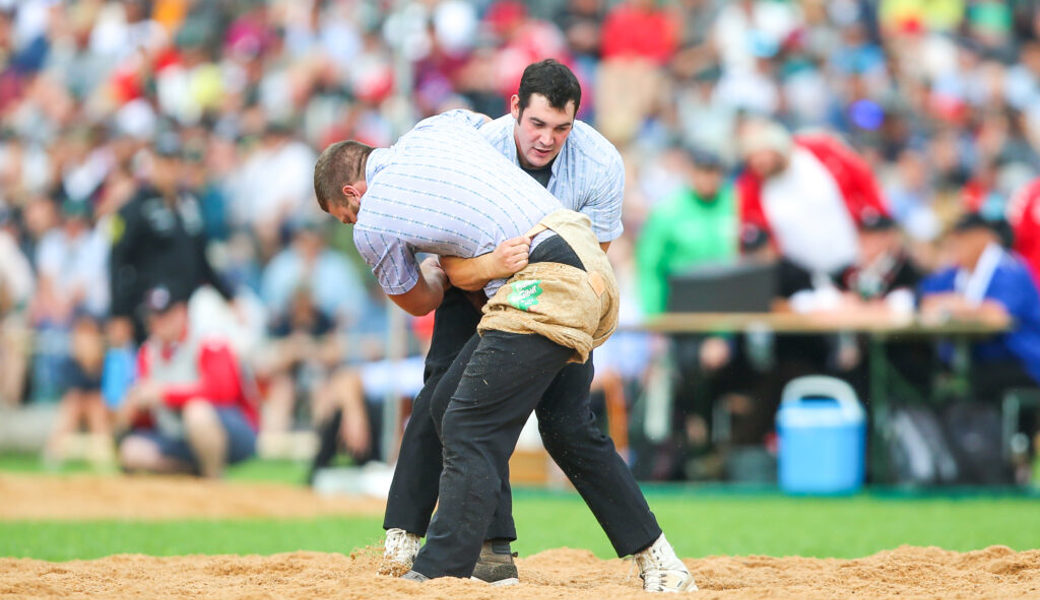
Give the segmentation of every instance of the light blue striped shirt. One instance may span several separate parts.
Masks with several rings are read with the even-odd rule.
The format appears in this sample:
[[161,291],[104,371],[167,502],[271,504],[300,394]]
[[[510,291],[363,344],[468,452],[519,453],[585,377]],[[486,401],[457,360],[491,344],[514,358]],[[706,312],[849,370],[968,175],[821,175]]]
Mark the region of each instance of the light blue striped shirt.
[[[353,234],[356,247],[387,294],[396,295],[410,291],[420,276],[416,253],[473,257],[492,251],[502,241],[525,233],[546,215],[562,207],[560,202],[537,182],[492,148],[476,127],[483,118],[468,111],[456,110],[423,120],[389,148],[373,150],[366,162],[367,191],[363,196]],[[503,280],[495,280],[484,288],[489,297],[502,285]]]
[[[600,242],[609,242],[620,236],[623,231],[621,219],[625,174],[623,162],[620,155],[614,146],[592,127],[581,121],[575,120],[572,129],[551,168],[551,175],[547,188],[565,207],[583,213],[591,219],[593,230]],[[514,134],[515,120],[510,113],[481,126],[480,132],[494,147],[514,164],[519,167]]]

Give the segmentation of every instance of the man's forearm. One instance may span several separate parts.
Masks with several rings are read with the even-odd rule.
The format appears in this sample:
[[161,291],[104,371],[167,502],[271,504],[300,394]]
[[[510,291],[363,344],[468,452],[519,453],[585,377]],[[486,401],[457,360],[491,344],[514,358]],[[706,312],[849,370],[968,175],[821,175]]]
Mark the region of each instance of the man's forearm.
[[468,259],[450,256],[441,258],[439,263],[453,285],[467,291],[476,291],[486,286],[488,282],[497,279],[505,279],[527,266],[531,240],[526,236],[519,236],[502,241],[492,252]]
[[392,301],[405,311],[414,316],[423,316],[436,309],[442,303],[445,290],[448,286],[445,273],[435,261],[425,261],[421,267],[417,282],[409,291],[402,294],[388,296]]
[[952,293],[943,293],[927,296],[922,300],[921,309],[922,314],[947,319],[976,319],[995,326],[1008,326],[1012,320],[1006,308],[998,302],[988,299],[977,305],[969,302],[963,295]]
[[441,264],[453,286],[468,291],[477,291],[486,286],[488,282],[496,279],[510,277],[512,273],[497,270],[497,264],[492,252],[472,258],[449,257],[441,257]]

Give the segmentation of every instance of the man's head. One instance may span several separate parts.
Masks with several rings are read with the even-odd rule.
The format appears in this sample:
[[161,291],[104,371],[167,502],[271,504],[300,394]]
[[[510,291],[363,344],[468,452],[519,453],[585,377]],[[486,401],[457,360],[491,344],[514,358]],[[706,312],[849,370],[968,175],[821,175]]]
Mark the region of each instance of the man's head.
[[1000,243],[1000,235],[997,229],[998,224],[987,220],[977,213],[969,213],[960,218],[955,224],[947,240],[949,253],[951,257],[958,267],[969,270],[973,269],[987,246],[991,243]]
[[62,214],[66,232],[73,237],[84,231],[89,227],[91,212],[91,207],[88,201],[81,201],[66,199],[62,204]]
[[314,172],[314,188],[318,204],[323,211],[331,215],[344,224],[352,224],[356,223],[362,197],[367,190],[365,171],[367,159],[373,148],[359,142],[351,140],[333,143],[323,151],[316,162]]
[[324,247],[324,241],[319,223],[312,221],[306,221],[299,224],[293,236],[293,244],[295,249],[307,263],[312,263],[317,259]]
[[306,328],[311,326],[316,319],[318,310],[314,297],[313,292],[309,287],[304,285],[296,288],[290,297],[288,311],[289,320],[294,327],[301,327]]
[[790,134],[782,125],[773,121],[761,119],[755,119],[745,124],[740,132],[739,139],[740,152],[749,170],[762,179],[767,179],[782,172],[786,167],[793,144]]
[[901,233],[895,221],[887,215],[871,214],[863,217],[859,230],[859,260],[862,265],[869,265],[883,255],[888,254],[892,255],[898,253],[902,244]]
[[157,137],[153,146],[151,170],[151,183],[162,192],[173,192],[179,186],[182,174],[182,148],[179,136],[173,132],[163,132]]
[[187,300],[166,286],[156,286],[146,292],[143,305],[143,309],[147,316],[149,336],[163,344],[171,344],[182,340],[187,332],[188,322]]
[[687,148],[686,152],[689,159],[688,182],[692,190],[703,200],[711,200],[715,198],[722,186],[724,174],[724,165],[719,156],[713,152],[698,148]]
[[514,137],[520,162],[525,168],[540,168],[549,164],[558,155],[570,132],[581,100],[581,88],[573,72],[567,67],[552,59],[548,59],[528,66],[523,73],[517,94],[512,96],[510,110],[516,122]]

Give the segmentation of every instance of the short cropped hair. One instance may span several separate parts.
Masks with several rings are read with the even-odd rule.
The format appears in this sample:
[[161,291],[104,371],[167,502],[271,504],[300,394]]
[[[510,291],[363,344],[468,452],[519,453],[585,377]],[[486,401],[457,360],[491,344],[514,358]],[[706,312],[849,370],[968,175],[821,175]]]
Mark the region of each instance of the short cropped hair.
[[532,94],[539,94],[545,97],[552,108],[564,110],[569,102],[573,101],[576,114],[580,105],[581,97],[581,87],[574,73],[566,66],[553,59],[548,59],[528,65],[524,71],[518,88],[519,108],[521,113],[529,105]]
[[314,188],[318,204],[324,212],[329,212],[329,204],[341,196],[343,186],[353,184],[365,178],[365,167],[368,156],[374,148],[356,141],[350,140],[337,142],[330,145],[324,150],[318,158],[314,169]]

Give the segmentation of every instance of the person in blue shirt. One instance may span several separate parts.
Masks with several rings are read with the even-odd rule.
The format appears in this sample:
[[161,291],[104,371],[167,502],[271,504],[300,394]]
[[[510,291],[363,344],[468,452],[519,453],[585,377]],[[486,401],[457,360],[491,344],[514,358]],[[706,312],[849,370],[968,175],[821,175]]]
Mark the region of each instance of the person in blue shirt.
[[1022,259],[1001,246],[1000,224],[988,221],[973,213],[963,217],[956,223],[946,243],[954,264],[925,279],[920,285],[922,317],[930,320],[972,319],[996,325],[1010,325],[1008,332],[972,344],[972,392],[975,399],[982,401],[999,400],[1009,388],[1040,386],[1040,290]]

